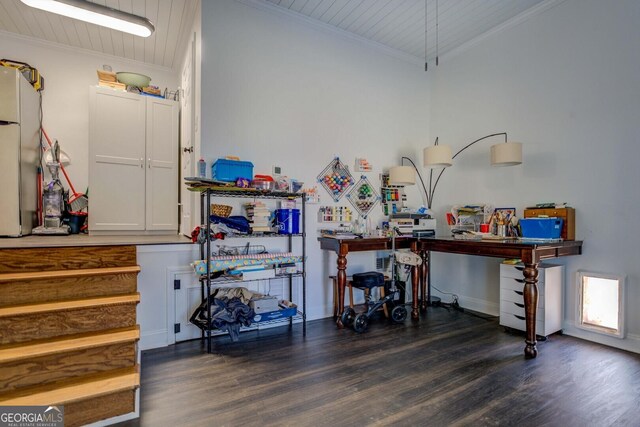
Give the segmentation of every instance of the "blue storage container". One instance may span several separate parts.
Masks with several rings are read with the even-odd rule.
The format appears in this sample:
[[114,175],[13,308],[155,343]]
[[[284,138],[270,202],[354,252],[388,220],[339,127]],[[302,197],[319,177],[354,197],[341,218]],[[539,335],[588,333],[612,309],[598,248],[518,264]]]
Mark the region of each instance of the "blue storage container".
[[257,314],[253,317],[253,322],[262,322],[280,319],[292,317],[297,314],[297,307],[293,306],[295,307],[283,308],[276,311],[269,312]]
[[244,178],[249,180],[253,180],[253,163],[246,161],[241,161],[225,159],[217,159],[212,166],[212,179],[220,181],[234,182],[239,178]]
[[275,212],[276,226],[279,234],[299,234],[300,214],[300,209],[276,209]]
[[528,238],[551,239],[559,239],[560,237],[564,219],[552,217],[554,218],[532,218],[520,219],[519,223],[520,223],[522,233],[522,237]]

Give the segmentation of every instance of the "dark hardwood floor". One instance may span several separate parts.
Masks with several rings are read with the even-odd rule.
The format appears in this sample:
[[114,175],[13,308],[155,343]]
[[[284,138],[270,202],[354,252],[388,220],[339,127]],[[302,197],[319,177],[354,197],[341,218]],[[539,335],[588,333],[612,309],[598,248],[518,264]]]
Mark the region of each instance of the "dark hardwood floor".
[[354,426],[373,425],[418,426],[462,425],[549,426],[640,426],[640,355],[614,349],[566,336],[555,335],[538,344],[539,356],[531,361],[523,358],[524,335],[505,333],[496,318],[485,319],[442,308],[430,308],[418,324],[408,319],[404,325],[392,325],[381,319],[373,321],[368,333],[359,335],[350,330],[337,330],[331,319],[309,322],[306,339],[298,325],[241,334],[240,342],[232,343],[226,336],[215,339],[214,354],[208,355],[199,341],[181,343],[171,347],[142,352],[141,419],[121,425],[164,426]]

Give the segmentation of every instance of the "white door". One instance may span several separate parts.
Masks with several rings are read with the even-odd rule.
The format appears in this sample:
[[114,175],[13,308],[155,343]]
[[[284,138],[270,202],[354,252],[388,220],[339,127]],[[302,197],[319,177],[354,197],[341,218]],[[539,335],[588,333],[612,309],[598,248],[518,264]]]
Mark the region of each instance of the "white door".
[[154,97],[145,97],[147,102],[146,116],[146,230],[169,230],[178,231],[178,109],[178,102]]
[[196,194],[188,190],[184,182],[184,177],[195,176],[194,141],[195,135],[194,122],[193,118],[195,108],[194,104],[195,100],[194,92],[195,78],[194,74],[195,66],[195,34],[190,44],[182,73],[181,81],[182,95],[180,99],[181,103],[181,140],[180,144],[181,162],[180,191],[181,215],[181,233],[190,237],[192,229],[195,227],[195,220],[192,216],[195,211],[195,204]]
[[145,230],[145,103],[146,97],[117,91],[109,88],[90,87],[89,173],[89,231],[126,230]]
[[201,330],[190,322],[189,320],[194,311],[199,307],[202,302],[201,291],[201,287],[198,280],[194,275],[192,271],[188,273],[183,273],[175,274],[174,279],[180,280],[180,289],[176,290],[174,299],[175,305],[175,323],[180,325],[179,332],[174,333],[176,342],[194,339],[201,337]]

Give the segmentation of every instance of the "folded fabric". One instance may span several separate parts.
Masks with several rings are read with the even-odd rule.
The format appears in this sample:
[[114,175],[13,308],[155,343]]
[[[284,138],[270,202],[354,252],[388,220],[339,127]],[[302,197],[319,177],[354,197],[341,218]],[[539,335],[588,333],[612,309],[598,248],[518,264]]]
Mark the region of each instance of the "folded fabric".
[[231,216],[227,218],[214,215],[210,216],[212,222],[216,224],[223,224],[228,227],[241,233],[249,233],[250,229],[249,223],[248,219],[242,216]]
[[[250,326],[255,315],[254,311],[238,297],[228,298],[227,297],[213,298],[212,294],[209,298],[211,301],[211,328],[223,331],[227,331],[232,341],[235,342],[239,340],[239,334],[241,326]],[[191,322],[201,327],[207,326],[207,301],[205,301],[195,310],[190,319]]]
[[239,298],[241,302],[245,304],[249,304],[249,301],[254,297],[255,293],[251,291],[244,287],[231,287],[227,288],[219,288],[214,291],[212,295],[217,299],[221,299],[225,298],[230,299],[235,298]]

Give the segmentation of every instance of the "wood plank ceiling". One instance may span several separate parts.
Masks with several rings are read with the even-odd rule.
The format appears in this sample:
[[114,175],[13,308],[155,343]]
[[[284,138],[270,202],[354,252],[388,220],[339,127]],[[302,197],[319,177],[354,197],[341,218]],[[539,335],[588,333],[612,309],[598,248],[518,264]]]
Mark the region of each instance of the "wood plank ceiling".
[[[317,21],[340,30],[348,32],[403,53],[423,62],[426,56],[431,60],[438,54],[442,55],[472,40],[546,0],[426,0],[427,14],[427,49],[428,55],[425,55],[425,0],[259,0]],[[436,34],[436,10],[438,27]]]
[[[437,54],[442,55],[525,12],[536,5],[560,0],[426,0],[427,12],[427,55],[425,55],[425,0],[236,0],[246,4],[262,6],[289,16],[322,25],[369,41],[402,54],[416,61],[433,60]],[[116,9],[146,17],[154,23],[156,30],[151,37],[142,38],[27,7],[19,0],[0,0],[0,30],[111,55],[174,69],[178,68],[199,0],[88,0]],[[203,0],[208,1],[233,1],[229,0]]]
[[89,1],[148,18],[155,25],[155,32],[148,38],[139,37],[25,6],[20,0],[0,0],[0,30],[57,43],[173,69],[179,66],[197,7],[197,0],[89,0]]

